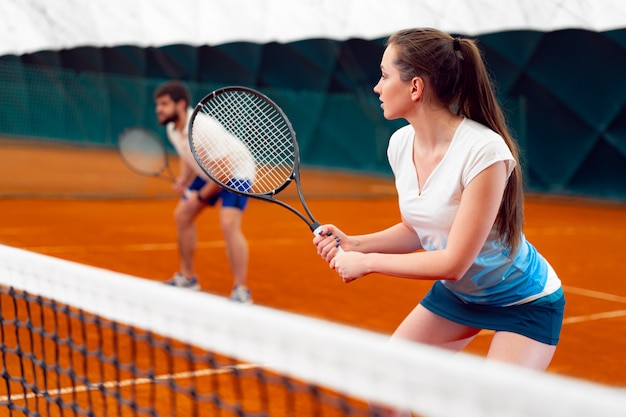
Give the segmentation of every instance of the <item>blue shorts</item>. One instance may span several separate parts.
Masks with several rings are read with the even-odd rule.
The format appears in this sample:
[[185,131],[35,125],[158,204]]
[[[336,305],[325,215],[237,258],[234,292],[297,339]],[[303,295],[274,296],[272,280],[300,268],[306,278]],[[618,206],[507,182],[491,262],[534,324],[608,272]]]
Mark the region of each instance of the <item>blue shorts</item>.
[[[240,195],[224,189],[220,189],[218,193],[206,200],[207,205],[214,206],[221,199],[222,203],[222,207],[229,207],[238,208],[243,211],[247,205],[248,197]],[[198,176],[196,176],[191,184],[189,185],[188,190],[192,191],[196,191],[202,188],[207,183],[204,179]],[[245,191],[250,190],[250,182],[245,180],[232,180],[233,184],[236,184],[236,188]],[[185,195],[182,199],[186,199]]]
[[437,281],[423,299],[420,304],[430,311],[453,322],[477,328],[498,331],[505,331],[523,335],[549,345],[557,345],[560,335],[564,313],[565,299],[561,288],[554,293],[528,303],[503,307],[467,303],[458,298],[439,281]]

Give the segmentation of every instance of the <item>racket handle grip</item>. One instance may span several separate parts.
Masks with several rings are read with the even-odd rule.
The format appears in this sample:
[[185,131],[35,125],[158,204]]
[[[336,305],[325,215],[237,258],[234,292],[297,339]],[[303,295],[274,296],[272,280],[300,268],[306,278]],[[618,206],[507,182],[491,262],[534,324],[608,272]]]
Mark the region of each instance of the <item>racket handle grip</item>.
[[[321,225],[319,226],[313,230],[313,235],[319,235],[322,226]],[[336,247],[337,249],[337,253],[335,254],[340,254],[344,252],[344,251],[341,246],[340,247],[338,243]]]

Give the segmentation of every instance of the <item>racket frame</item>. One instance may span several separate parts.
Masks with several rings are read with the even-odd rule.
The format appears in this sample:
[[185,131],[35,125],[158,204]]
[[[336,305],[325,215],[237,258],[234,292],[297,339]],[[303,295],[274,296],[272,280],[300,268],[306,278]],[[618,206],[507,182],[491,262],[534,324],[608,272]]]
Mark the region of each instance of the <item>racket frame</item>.
[[[287,209],[296,215],[305,222],[314,233],[319,229],[320,224],[315,218],[306,203],[301,187],[299,147],[297,142],[295,130],[287,116],[279,106],[266,95],[254,89],[243,86],[229,86],[217,89],[208,94],[200,100],[193,110],[188,127],[188,139],[192,153],[197,162],[207,176],[221,187],[236,194],[261,200],[277,204]],[[282,184],[274,189],[264,193],[258,193],[246,192],[219,181],[203,164],[197,154],[193,142],[193,127],[196,116],[201,113],[205,104],[222,94],[227,94],[234,92],[241,92],[254,95],[261,99],[271,106],[280,116],[284,120],[289,132],[294,150],[294,160],[290,175],[287,178]],[[285,189],[292,181],[296,183],[296,189],[302,207],[305,211],[306,215],[290,205],[273,197]]]
[[[126,166],[136,173],[149,177],[155,177],[163,179],[173,183],[175,182],[176,178],[169,163],[169,155],[164,140],[151,130],[141,126],[132,126],[124,129],[118,136],[117,144],[116,144],[118,153]],[[141,169],[134,164],[127,158],[126,158],[121,146],[123,137],[134,131],[140,132],[148,137],[152,138],[159,146],[162,151],[164,158],[164,164],[156,171],[149,171]]]

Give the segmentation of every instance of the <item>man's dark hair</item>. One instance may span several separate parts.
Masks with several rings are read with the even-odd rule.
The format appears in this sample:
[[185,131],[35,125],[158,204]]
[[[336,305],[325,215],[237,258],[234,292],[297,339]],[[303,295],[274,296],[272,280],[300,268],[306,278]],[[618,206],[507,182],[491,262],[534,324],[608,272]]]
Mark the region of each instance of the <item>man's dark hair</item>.
[[191,102],[189,90],[182,82],[174,80],[166,82],[158,87],[155,91],[153,96],[155,100],[160,97],[167,95],[171,97],[174,102],[178,102],[184,100],[187,105]]

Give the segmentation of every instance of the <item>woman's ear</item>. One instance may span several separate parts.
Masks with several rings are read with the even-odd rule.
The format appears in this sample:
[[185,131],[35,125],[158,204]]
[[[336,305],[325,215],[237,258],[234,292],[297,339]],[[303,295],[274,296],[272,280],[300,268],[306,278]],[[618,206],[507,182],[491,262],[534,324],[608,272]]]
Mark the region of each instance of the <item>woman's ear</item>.
[[423,97],[424,87],[424,82],[422,78],[420,77],[414,77],[411,81],[411,97],[414,101],[418,101]]

